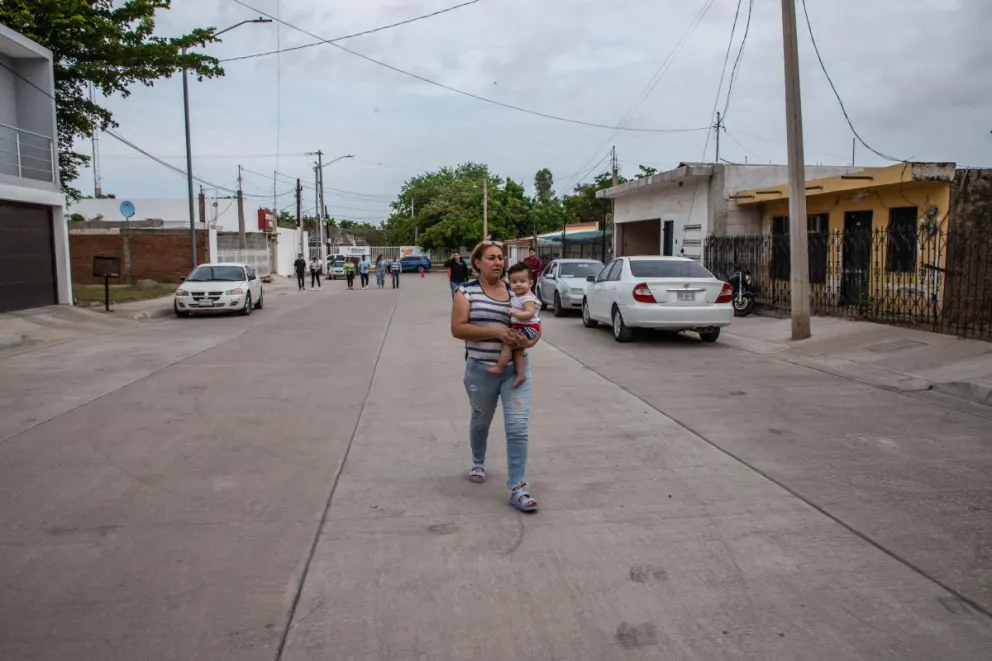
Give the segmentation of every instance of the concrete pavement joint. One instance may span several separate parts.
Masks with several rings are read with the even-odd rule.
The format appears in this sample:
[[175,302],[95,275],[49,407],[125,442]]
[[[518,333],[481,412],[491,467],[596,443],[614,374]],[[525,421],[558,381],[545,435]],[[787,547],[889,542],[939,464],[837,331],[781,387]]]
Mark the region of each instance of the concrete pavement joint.
[[766,479],[888,556],[936,585],[977,612],[992,620],[992,614],[980,604],[934,577],[911,562],[897,554],[872,538],[808,499],[800,493],[708,438],[677,418],[667,413],[629,389],[595,370],[576,356],[545,339],[545,342],[601,378],[615,386],[662,415],[712,447]]
[[[379,364],[392,324],[393,319],[400,299],[396,298],[394,302],[376,357],[368,384],[361,403],[361,412],[357,418],[346,448],[332,482],[319,523],[316,528],[306,559],[287,617],[286,624],[281,634],[276,652],[275,661],[281,661],[306,581],[320,538],[321,533],[326,523],[328,514],[333,502],[333,498],[362,421],[370,393],[375,380]],[[309,617],[313,611],[305,616]]]

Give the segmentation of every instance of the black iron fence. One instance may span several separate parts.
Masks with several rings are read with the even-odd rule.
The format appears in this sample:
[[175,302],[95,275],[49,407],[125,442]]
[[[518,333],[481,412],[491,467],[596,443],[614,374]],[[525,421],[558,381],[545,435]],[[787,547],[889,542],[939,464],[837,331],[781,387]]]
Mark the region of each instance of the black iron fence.
[[[992,340],[992,227],[949,229],[914,224],[900,229],[863,229],[808,232],[808,250],[811,311],[816,314],[859,318],[878,322],[916,326],[960,336]],[[706,242],[704,262],[715,275],[724,276],[737,264],[752,273],[757,304],[784,310],[790,309],[791,246],[789,234],[766,235],[709,237]]]

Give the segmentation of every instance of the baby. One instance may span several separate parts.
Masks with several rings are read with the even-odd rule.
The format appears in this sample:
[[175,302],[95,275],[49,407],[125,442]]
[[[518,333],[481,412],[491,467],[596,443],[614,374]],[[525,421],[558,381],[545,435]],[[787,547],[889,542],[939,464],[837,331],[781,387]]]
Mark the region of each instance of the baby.
[[[532,282],[530,267],[521,261],[508,269],[509,286],[513,294],[510,301],[511,328],[519,332],[532,341],[539,335],[541,328],[539,317],[540,303],[531,291]],[[523,349],[515,349],[504,343],[497,364],[486,369],[491,373],[501,375],[512,359],[515,366],[516,374],[513,384],[514,389],[526,380],[526,373]]]

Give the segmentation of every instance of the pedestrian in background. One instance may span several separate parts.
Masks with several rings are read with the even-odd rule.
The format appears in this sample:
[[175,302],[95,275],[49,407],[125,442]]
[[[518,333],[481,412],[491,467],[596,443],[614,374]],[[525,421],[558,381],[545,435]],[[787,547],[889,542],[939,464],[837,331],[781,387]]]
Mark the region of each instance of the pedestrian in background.
[[385,284],[387,265],[387,263],[384,259],[383,255],[379,255],[376,260],[375,268],[376,268],[377,282],[378,288],[384,288]]
[[360,277],[361,288],[364,290],[368,288],[369,282],[369,272],[372,264],[370,263],[367,255],[363,255],[358,265],[358,269]]
[[294,269],[297,277],[298,287],[301,292],[305,289],[305,276],[307,264],[303,257],[303,253],[298,253],[298,256],[294,263]]
[[526,380],[517,388],[512,387],[518,372],[512,362],[502,374],[492,374],[486,369],[495,364],[504,342],[516,349],[529,349],[540,339],[540,331],[532,341],[511,327],[511,290],[503,278],[505,262],[501,243],[485,240],[473,250],[469,261],[480,278],[460,286],[455,294],[451,316],[451,335],[464,341],[466,364],[463,382],[470,402],[470,441],[472,464],[468,477],[471,482],[480,483],[486,480],[487,444],[491,423],[498,404],[502,402],[506,440],[508,477],[506,484],[510,491],[509,504],[524,512],[537,511],[538,504],[529,491],[526,479],[526,467],[532,398],[529,357],[524,354],[524,373]]
[[402,266],[400,259],[394,259],[391,263],[390,267],[392,278],[392,288],[399,288],[399,283]]
[[354,260],[347,260],[344,266],[348,290],[352,290],[354,285],[354,281],[356,270],[356,266]]
[[537,278],[541,273],[543,267],[542,260],[538,257],[535,249],[531,248],[528,252],[528,256],[522,261],[530,268],[531,272],[532,280],[536,281]]
[[310,262],[309,266],[311,277],[311,289],[313,289],[315,282],[317,287],[321,287],[320,274],[321,276],[321,261],[315,256]]
[[453,297],[459,286],[469,281],[469,266],[462,258],[459,252],[455,252],[445,264],[448,269],[449,275],[449,286]]

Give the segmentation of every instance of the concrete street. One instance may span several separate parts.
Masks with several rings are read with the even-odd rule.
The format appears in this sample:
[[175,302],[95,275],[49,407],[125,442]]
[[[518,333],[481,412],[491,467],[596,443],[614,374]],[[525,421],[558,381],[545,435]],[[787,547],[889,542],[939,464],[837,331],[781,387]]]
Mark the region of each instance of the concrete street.
[[401,291],[349,291],[338,281],[317,292],[283,289],[249,318],[170,319],[125,325],[0,359],[0,658],[22,661],[429,659],[451,660],[566,659],[987,661],[992,655],[992,418],[987,407],[887,389],[763,353],[731,333],[710,346],[689,337],[657,336],[618,346],[606,330],[585,330],[577,318],[545,318],[545,339],[532,353],[535,394],[528,473],[541,512],[525,516],[507,506],[501,423],[494,423],[487,484],[468,483],[467,404],[461,378],[462,348],[447,332],[448,288],[441,275],[404,278]]

